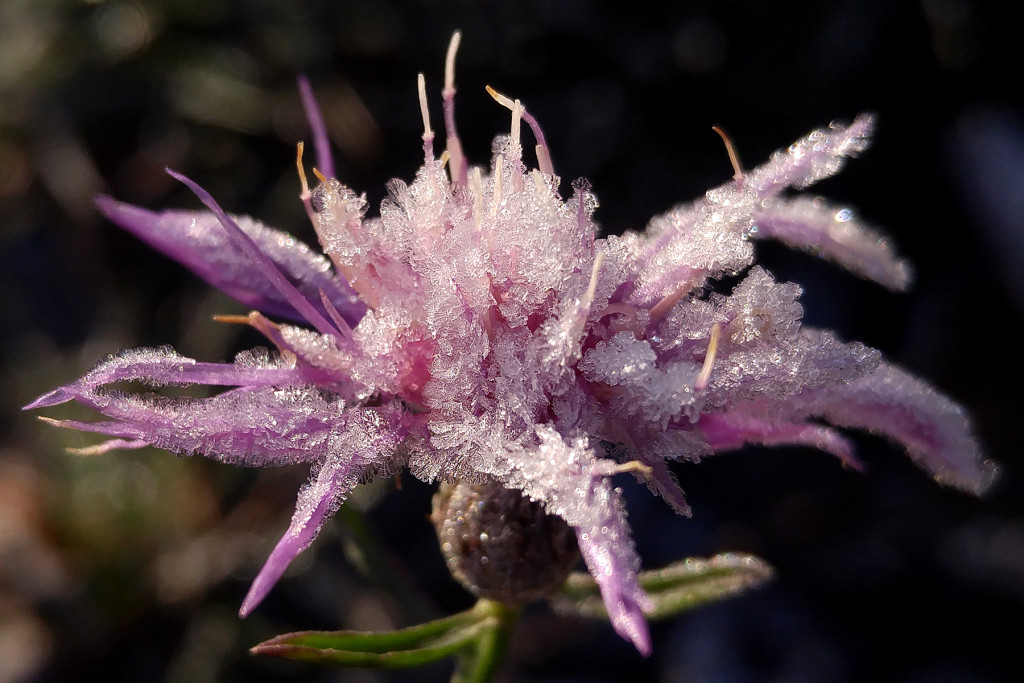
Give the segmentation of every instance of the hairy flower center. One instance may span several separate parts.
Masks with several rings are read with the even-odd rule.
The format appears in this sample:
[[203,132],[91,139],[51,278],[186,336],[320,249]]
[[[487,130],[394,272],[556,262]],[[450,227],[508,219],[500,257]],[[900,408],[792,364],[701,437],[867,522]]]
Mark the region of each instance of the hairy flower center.
[[461,482],[455,485],[443,484],[434,498],[432,517],[444,557],[453,576],[475,595],[511,604],[521,604],[550,594],[562,584],[579,557],[574,533],[561,518],[547,514],[540,505],[523,496],[519,491],[505,488],[499,483],[470,484]]

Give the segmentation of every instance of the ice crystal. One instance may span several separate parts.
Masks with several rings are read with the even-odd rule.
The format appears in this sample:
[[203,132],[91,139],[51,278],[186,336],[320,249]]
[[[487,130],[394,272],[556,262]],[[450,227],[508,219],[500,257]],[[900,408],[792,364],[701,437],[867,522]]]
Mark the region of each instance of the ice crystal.
[[[250,219],[228,216],[204,190],[180,175],[210,210],[154,212],[101,197],[97,205],[107,217],[255,310],[244,320],[262,332],[279,351],[274,358],[243,355],[233,364],[196,362],[165,348],[132,350],[103,362],[83,378],[38,398],[28,409],[76,400],[106,416],[102,422],[54,421],[57,425],[111,436],[89,452],[150,445],[245,466],[312,465],[291,522],[240,607],[242,616],[254,609],[360,480],[406,467],[423,480],[492,481],[520,491],[571,526],[617,630],[646,655],[651,647],[644,612],[651,604],[636,580],[640,564],[613,475],[629,471],[681,514],[690,510],[667,462],[758,444],[811,444],[856,465],[851,443],[837,428],[864,429],[901,443],[914,461],[940,482],[979,493],[993,476],[960,408],[926,384],[882,360],[877,351],[801,324],[800,289],[753,265],[753,239],[771,238],[815,253],[894,290],[907,287],[911,271],[888,242],[847,212],[813,198],[783,195],[837,173],[847,158],[866,149],[874,120],[866,115],[810,133],[757,168],[653,219],[645,232],[599,239],[592,214],[598,202],[584,181],[564,200],[541,129],[520,103],[491,92],[511,113],[510,131],[495,140],[489,169],[469,164],[454,129],[454,39],[443,92],[447,149],[436,156],[421,76],[425,163],[410,183],[391,181],[378,218],[366,217],[366,200],[333,176],[323,124],[306,82],[301,86],[325,180],[302,197],[329,262],[284,233]],[[174,398],[112,391],[110,385],[127,380],[159,385],[213,385],[227,388],[211,398]],[[525,165],[522,124],[533,129],[537,169]],[[706,294],[717,278],[746,273],[729,294]]]

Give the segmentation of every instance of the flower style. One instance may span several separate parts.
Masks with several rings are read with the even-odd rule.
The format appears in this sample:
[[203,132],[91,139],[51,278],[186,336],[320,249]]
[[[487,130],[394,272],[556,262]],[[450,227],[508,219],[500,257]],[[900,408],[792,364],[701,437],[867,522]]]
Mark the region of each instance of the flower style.
[[[329,261],[286,234],[245,217],[230,216],[193,181],[171,172],[197,195],[210,211],[150,211],[100,196],[96,204],[108,218],[255,310],[242,320],[262,332],[278,352],[244,352],[232,363],[197,362],[168,348],[131,350],[109,358],[82,378],[36,399],[30,410],[74,400],[101,413],[104,421],[49,420],[56,425],[111,436],[87,452],[150,446],[246,466],[311,465],[290,524],[253,583],[239,613],[251,613],[358,482],[407,467],[423,481],[491,480],[521,491],[570,524],[617,631],[646,655],[652,647],[644,615],[651,603],[637,582],[639,563],[614,475],[628,471],[681,514],[690,514],[682,492],[667,464],[755,444],[813,445],[858,468],[850,441],[836,428],[864,429],[901,443],[915,462],[942,483],[980,493],[992,479],[994,467],[985,461],[962,409],[919,379],[882,360],[877,350],[801,324],[800,286],[778,282],[754,261],[753,240],[770,238],[814,252],[893,290],[907,288],[911,269],[879,234],[822,200],[784,194],[838,173],[847,158],[865,150],[874,123],[869,115],[813,132],[746,173],[652,220],[644,233],[598,238],[593,216],[598,201],[582,180],[563,201],[543,133],[522,104],[490,91],[511,113],[510,133],[496,138],[489,170],[468,164],[456,133],[454,111],[456,34],[448,51],[443,96],[446,150],[435,157],[422,74],[419,81],[425,161],[412,183],[392,180],[378,218],[366,218],[366,200],[335,178],[325,131],[307,82],[300,83],[317,150],[320,184],[301,196]],[[110,387],[127,380],[154,386],[203,384],[226,389],[206,399],[117,392]],[[537,169],[524,164],[521,128],[525,121],[536,140]],[[730,294],[708,293],[711,281],[743,272]]]

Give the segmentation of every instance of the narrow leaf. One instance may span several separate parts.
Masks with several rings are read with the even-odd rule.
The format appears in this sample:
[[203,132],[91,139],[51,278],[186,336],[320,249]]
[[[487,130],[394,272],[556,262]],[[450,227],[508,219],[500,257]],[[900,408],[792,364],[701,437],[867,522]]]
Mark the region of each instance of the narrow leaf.
[[[639,583],[651,599],[652,607],[644,612],[647,617],[653,619],[668,617],[707,603],[733,596],[762,584],[772,576],[773,570],[768,564],[756,556],[738,553],[724,553],[709,559],[689,558],[679,561],[659,570],[644,571],[639,574]],[[607,614],[596,583],[590,575],[578,572],[570,575],[559,594],[551,599],[556,612],[592,618],[606,618]]]
[[477,641],[481,633],[497,627],[497,618],[483,610],[475,608],[458,614],[399,630],[380,632],[336,631],[312,631],[291,633],[278,636],[253,647],[251,653],[346,667],[398,669],[425,665],[453,655]]

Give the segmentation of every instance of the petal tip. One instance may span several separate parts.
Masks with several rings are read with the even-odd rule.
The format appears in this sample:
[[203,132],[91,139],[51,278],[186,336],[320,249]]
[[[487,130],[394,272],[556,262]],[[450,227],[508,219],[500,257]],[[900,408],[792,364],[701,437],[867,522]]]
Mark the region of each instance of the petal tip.
[[61,404],[71,400],[72,396],[62,388],[58,388],[44,394],[22,407],[22,410],[33,410],[41,408],[49,407]]

